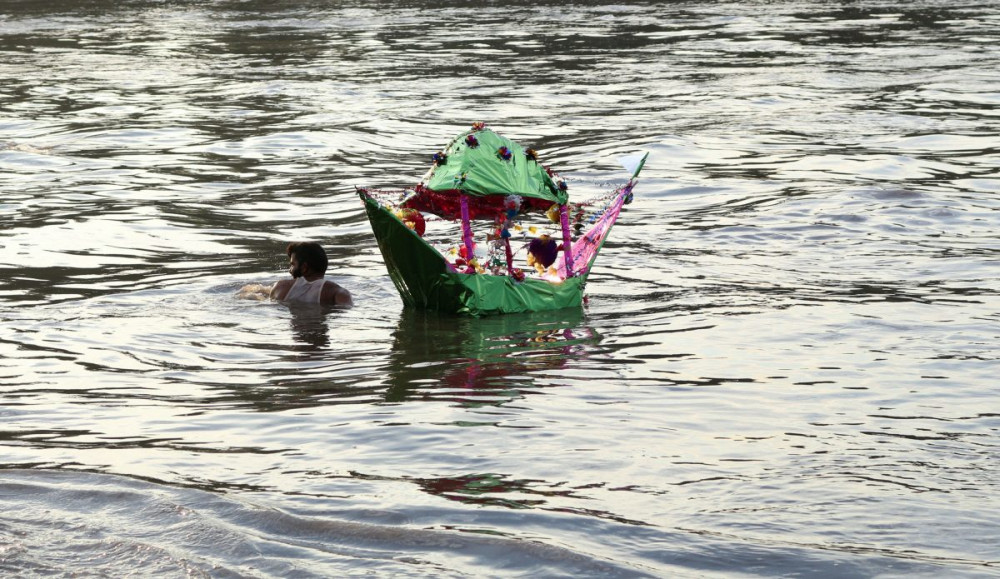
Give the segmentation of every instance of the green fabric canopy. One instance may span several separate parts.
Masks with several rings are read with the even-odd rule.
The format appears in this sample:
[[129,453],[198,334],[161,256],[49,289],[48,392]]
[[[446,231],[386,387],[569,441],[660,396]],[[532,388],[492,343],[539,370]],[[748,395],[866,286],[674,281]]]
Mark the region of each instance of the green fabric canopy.
[[[529,158],[521,145],[488,129],[473,129],[457,136],[445,151],[446,161],[435,168],[426,186],[431,191],[458,191],[473,196],[514,194],[546,200],[554,203],[565,204],[568,198],[566,191],[558,188],[544,167],[536,161]],[[474,146],[469,143],[470,135],[475,141]],[[510,155],[505,158],[502,148]]]

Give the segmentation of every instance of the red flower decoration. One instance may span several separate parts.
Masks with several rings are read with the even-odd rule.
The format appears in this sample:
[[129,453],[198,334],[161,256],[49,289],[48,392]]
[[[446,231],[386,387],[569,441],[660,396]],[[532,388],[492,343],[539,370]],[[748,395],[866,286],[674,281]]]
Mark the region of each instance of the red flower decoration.
[[486,122],[475,122],[472,127],[473,132],[474,131],[479,131],[484,130],[486,126]]
[[412,209],[403,209],[398,212],[397,216],[407,227],[416,232],[419,236],[423,236],[425,232],[426,226],[425,220],[419,211]]

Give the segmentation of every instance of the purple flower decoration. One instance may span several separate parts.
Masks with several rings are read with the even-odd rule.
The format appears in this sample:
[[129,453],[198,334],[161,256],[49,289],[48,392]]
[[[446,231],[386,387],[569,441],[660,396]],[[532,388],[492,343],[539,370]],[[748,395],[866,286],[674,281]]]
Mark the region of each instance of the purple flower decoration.
[[505,146],[503,146],[498,149],[497,155],[501,160],[508,161],[512,160],[512,154],[510,150]]
[[560,248],[558,243],[553,239],[545,235],[534,239],[529,243],[528,252],[536,261],[546,268],[552,265],[556,260],[557,254]]
[[473,134],[469,134],[465,139],[466,145],[470,148],[477,148],[479,145],[478,139]]

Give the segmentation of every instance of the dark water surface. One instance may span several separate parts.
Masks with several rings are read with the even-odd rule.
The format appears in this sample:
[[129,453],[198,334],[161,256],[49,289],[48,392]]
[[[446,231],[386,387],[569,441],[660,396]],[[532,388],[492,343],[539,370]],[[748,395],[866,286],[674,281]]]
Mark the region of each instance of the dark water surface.
[[[40,2],[0,0],[0,572],[20,576],[266,577],[399,576],[646,576],[1000,577],[1000,4],[981,1],[567,3],[155,1]],[[383,266],[354,186],[411,186],[450,137],[478,119],[538,150],[583,197],[625,180],[616,157],[650,150],[643,180],[601,254],[582,310],[475,320],[404,311]],[[306,238],[322,241],[333,258],[332,278],[353,291],[357,308],[329,311],[234,299],[242,284],[277,280],[284,273],[283,243]]]

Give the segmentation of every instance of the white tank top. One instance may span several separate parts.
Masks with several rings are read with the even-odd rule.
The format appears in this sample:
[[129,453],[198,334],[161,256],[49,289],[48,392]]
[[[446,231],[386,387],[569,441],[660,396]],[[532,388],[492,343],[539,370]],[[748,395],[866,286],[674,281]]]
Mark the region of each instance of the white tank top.
[[289,290],[283,301],[290,302],[320,303],[321,297],[321,293],[325,283],[325,278],[322,277],[316,280],[309,282],[303,276],[295,279],[293,286]]

